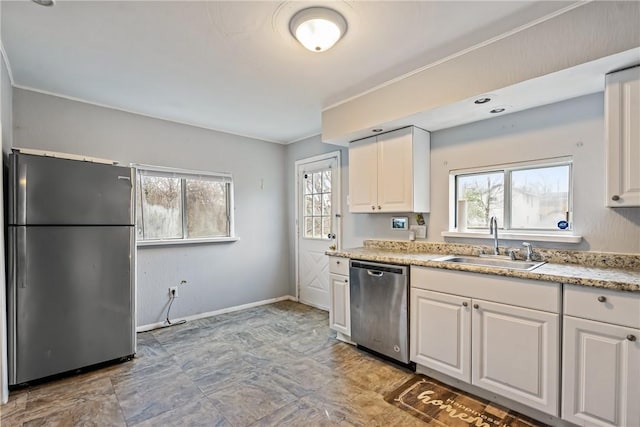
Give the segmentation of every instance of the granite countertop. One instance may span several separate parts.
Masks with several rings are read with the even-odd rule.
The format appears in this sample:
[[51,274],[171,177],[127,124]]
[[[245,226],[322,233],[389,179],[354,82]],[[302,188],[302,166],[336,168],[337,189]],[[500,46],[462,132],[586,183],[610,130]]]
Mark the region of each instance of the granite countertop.
[[[608,266],[582,264],[554,263],[552,258],[545,264],[531,271],[527,271],[443,262],[434,260],[448,254],[465,255],[471,254],[460,245],[438,244],[433,252],[415,252],[396,244],[386,245],[373,241],[366,241],[364,247],[332,251],[326,251],[327,255],[354,259],[387,263],[421,266],[488,274],[528,279],[539,280],[633,292],[640,292],[640,269],[635,268],[635,264],[626,260],[619,260],[626,255],[609,254],[618,260],[611,261],[607,258],[603,263]],[[610,263],[623,265],[630,268],[609,267]],[[606,255],[599,254],[600,260],[605,259]]]

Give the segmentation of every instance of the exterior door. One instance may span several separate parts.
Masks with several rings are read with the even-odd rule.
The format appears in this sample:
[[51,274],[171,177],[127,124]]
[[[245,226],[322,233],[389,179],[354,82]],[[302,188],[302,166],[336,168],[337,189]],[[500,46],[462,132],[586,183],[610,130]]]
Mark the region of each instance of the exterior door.
[[411,360],[421,365],[437,370],[457,379],[470,383],[471,379],[471,299],[458,296],[412,288],[411,293],[411,342]]
[[473,384],[554,416],[558,416],[559,364],[559,315],[551,313],[473,299],[472,321],[472,380]]
[[329,277],[329,260],[325,252],[331,249],[337,249],[339,244],[340,191],[339,151],[327,155],[319,156],[297,162],[297,249],[297,273],[298,295],[300,302],[329,311],[330,300]]
[[638,402],[640,395],[640,331],[627,327],[564,316],[563,403],[562,418],[580,426],[640,426],[640,406]]

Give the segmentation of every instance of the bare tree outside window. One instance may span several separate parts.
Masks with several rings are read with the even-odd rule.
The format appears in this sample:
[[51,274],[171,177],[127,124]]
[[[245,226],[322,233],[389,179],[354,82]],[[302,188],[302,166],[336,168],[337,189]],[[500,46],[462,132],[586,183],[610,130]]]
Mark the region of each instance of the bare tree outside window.
[[303,194],[304,200],[303,212],[304,230],[304,237],[307,238],[319,239],[326,238],[331,231],[332,206],[331,205],[331,169],[304,174]]
[[232,237],[232,212],[231,200],[232,183],[229,175],[215,175],[209,176],[174,172],[147,170],[141,170],[138,175],[136,194],[136,207],[137,237],[139,241],[206,239],[211,238]]
[[213,181],[198,180],[186,179],[186,186],[187,238],[193,238],[216,237],[228,235],[227,198],[226,183]]
[[142,175],[141,180],[142,210],[144,223],[143,228],[144,239],[159,239],[182,238],[181,180],[177,178],[161,177],[156,176]]
[[500,172],[498,173],[490,173],[458,176],[458,200],[467,200],[467,226],[470,228],[488,228],[490,217],[496,216],[500,225],[504,223],[503,213],[504,207],[504,174]]

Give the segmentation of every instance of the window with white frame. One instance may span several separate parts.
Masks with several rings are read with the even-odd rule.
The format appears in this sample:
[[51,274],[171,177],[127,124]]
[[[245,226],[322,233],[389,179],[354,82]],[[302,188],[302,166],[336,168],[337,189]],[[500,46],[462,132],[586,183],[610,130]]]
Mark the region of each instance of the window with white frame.
[[[457,221],[458,200],[466,200],[467,208],[467,228],[470,232],[489,228],[490,217],[496,216],[499,228],[510,231],[541,232],[572,230],[572,160],[564,158],[545,161],[511,164],[507,166],[452,171],[449,176],[452,187],[452,221]],[[459,226],[455,223],[452,228]]]
[[136,201],[136,217],[137,238],[139,242],[155,242],[164,241],[171,242],[197,240],[213,240],[233,237],[233,182],[230,174],[195,172],[153,167],[139,166],[137,170]]

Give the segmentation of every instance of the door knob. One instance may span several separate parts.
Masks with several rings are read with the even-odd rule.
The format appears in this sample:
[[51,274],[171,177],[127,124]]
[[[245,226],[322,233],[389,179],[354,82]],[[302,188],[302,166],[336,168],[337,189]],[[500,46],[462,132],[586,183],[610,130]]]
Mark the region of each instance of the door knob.
[[336,237],[335,233],[329,233],[327,236],[328,239],[335,239]]
[[371,205],[373,206],[371,206],[372,210],[375,210],[375,206]]
[[636,337],[634,335],[630,334],[628,335],[627,335],[626,339],[632,342],[636,341]]
[[614,201],[618,201],[620,200],[620,196],[618,195],[614,195],[610,198]]
[[603,303],[606,302],[606,297],[604,296],[599,296],[597,299],[598,301]]
[[467,302],[463,302],[462,305],[463,307],[467,307],[468,305],[468,303]]
[[381,206],[378,206],[378,210],[381,210]]
[[476,309],[480,308],[479,307],[479,305],[477,304],[473,304],[473,308]]

